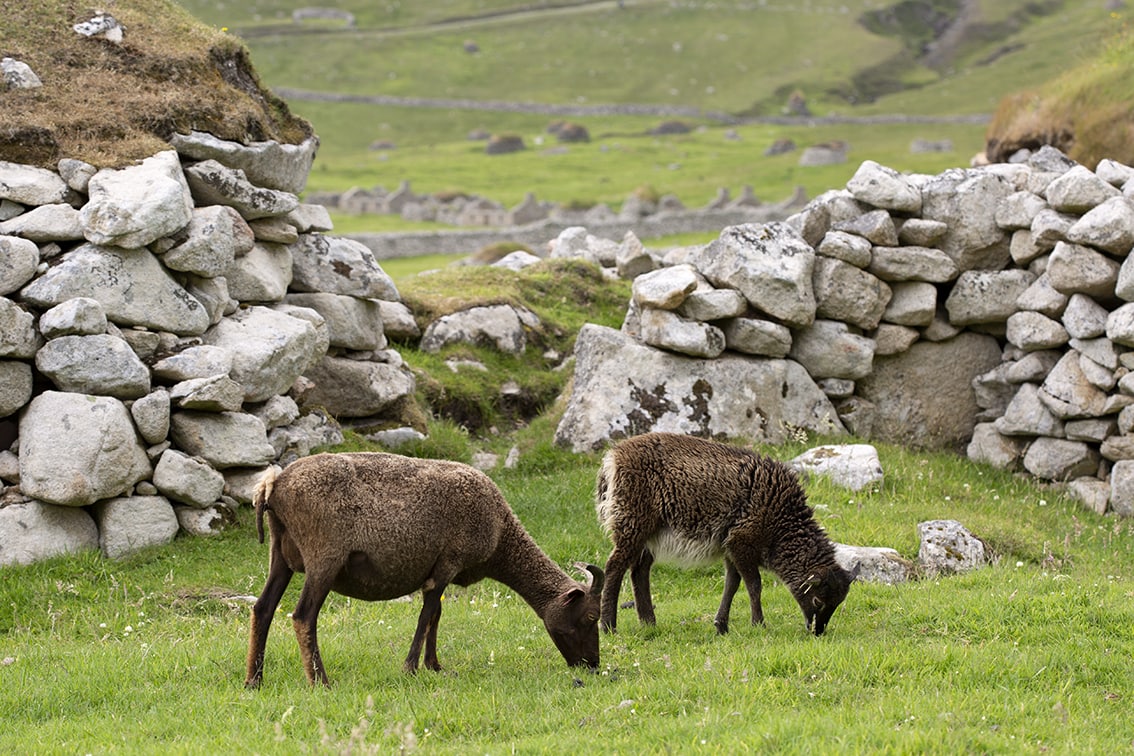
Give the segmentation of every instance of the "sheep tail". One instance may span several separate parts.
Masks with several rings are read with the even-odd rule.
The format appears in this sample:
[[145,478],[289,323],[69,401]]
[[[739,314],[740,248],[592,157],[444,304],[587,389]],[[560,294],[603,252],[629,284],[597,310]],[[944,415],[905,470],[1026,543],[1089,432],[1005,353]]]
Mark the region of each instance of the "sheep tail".
[[262,474],[254,489],[253,498],[253,504],[255,508],[257,533],[259,544],[264,542],[263,516],[267,506],[267,502],[272,493],[275,482],[283,468],[273,464]]

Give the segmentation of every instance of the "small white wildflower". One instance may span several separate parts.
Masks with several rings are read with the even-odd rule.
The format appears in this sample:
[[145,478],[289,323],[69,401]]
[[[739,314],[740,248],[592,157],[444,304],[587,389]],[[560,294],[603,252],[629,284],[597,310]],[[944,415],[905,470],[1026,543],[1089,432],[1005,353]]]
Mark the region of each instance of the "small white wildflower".
[[104,622],[100,623],[99,624],[99,628],[105,629],[107,626],[108,625]]
[[134,631],[133,630],[132,626],[128,625],[124,628],[123,632],[126,633],[131,633]]
[[1016,563],[1016,567],[1019,568],[1020,568],[1024,566],[1024,562],[1022,561],[1017,561]]
[[1046,506],[1048,502],[1044,499],[1040,499],[1039,502],[1039,506]]

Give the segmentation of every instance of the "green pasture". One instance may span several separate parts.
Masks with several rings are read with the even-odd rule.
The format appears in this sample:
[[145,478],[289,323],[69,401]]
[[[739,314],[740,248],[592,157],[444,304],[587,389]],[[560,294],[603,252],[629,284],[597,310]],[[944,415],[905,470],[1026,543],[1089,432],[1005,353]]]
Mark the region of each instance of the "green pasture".
[[[855,584],[824,637],[810,637],[786,588],[771,576],[764,582],[765,628],[737,621],[728,636],[716,637],[711,620],[722,588],[721,569],[654,570],[658,626],[646,629],[624,608],[618,634],[603,636],[601,669],[594,675],[566,668],[534,613],[509,588],[490,581],[447,592],[438,654],[446,671],[406,676],[401,670],[421,599],[371,604],[332,595],[320,616],[320,640],[333,688],[308,689],[287,615],[302,581],[298,576],[285,597],[270,636],[264,686],[256,692],[243,689],[249,598],[259,592],[266,573],[267,547],[256,542],[250,511],[219,538],[185,538],[116,563],[88,553],[0,571],[0,750],[6,753],[602,753],[958,753],[1119,753],[1131,749],[1129,674],[1134,645],[1134,522],[1089,514],[1059,493],[955,457],[880,447],[886,481],[869,490],[853,493],[818,479],[806,485],[817,516],[835,541],[893,547],[915,559],[917,521],[955,517],[986,541],[996,559],[982,571],[897,585]],[[517,469],[492,474],[533,536],[558,563],[604,562],[608,549],[591,506],[597,456],[562,453],[535,436],[518,440],[526,450]],[[419,452],[460,458],[470,440],[450,431]],[[806,443],[765,450],[780,459],[795,456]],[[747,616],[742,590],[734,615]]]

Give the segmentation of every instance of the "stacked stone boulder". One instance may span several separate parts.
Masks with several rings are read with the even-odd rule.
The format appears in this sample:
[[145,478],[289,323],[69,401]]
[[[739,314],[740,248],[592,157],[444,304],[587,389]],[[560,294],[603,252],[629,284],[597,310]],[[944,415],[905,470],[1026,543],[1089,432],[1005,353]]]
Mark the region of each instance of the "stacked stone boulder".
[[214,533],[249,496],[254,480],[267,465],[310,453],[313,448],[342,439],[336,418],[376,418],[414,390],[413,376],[386,342],[386,322],[400,332],[416,328],[396,289],[365,246],[323,234],[332,227],[324,208],[299,202],[317,142],[233,144],[199,132],[175,137],[171,148],[130,167],[100,170],[76,160],[61,160],[56,171],[0,161],[0,482],[0,564],[21,563],[81,548],[96,547],[112,558],[171,539],[179,532]]
[[936,176],[906,175],[866,160],[843,189],[825,193],[782,222],[728,227],[711,244],[648,254],[632,239],[581,244],[586,231],[574,228],[552,243],[552,253],[586,256],[614,271],[633,269],[633,297],[621,331],[588,324],[579,334],[574,387],[555,437],[580,452],[644,430],[668,430],[714,436],[739,435],[776,442],[799,430],[856,436],[919,447],[963,449],[973,460],[1063,483],[1096,512],[1134,513],[1134,266],[1134,169],[1105,159],[1094,172],[1045,147],[1022,163],[949,170]]

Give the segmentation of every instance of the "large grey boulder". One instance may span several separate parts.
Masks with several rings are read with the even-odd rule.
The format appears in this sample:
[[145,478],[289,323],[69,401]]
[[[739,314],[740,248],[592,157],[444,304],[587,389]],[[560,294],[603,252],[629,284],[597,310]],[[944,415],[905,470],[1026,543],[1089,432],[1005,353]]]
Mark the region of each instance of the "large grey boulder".
[[161,260],[169,269],[193,273],[206,278],[224,275],[237,257],[244,255],[251,249],[255,241],[252,230],[244,219],[232,208],[220,205],[193,209],[191,218],[184,232],[184,238],[162,254]]
[[299,202],[294,193],[276,190],[254,185],[247,177],[243,170],[229,168],[211,158],[188,166],[183,173],[194,198],[199,206],[222,205],[233,207],[246,220],[285,215],[298,207]]
[[578,452],[594,450],[614,440],[654,430],[715,437],[741,437],[778,442],[786,440],[788,428],[799,428],[821,434],[840,434],[845,432],[830,401],[801,366],[790,360],[744,358],[727,354],[713,360],[693,359],[644,346],[631,337],[611,328],[588,324],[581,329],[576,342],[574,382],[565,412],[555,434],[556,443]]
[[753,307],[778,319],[790,327],[805,327],[814,321],[816,304],[812,281],[815,253],[811,246],[788,224],[776,222],[767,224],[747,224],[725,228],[716,240],[691,254],[688,261],[716,287],[736,289],[742,293]]
[[414,393],[416,384],[413,374],[400,360],[376,361],[326,356],[305,371],[304,376],[315,384],[302,398],[303,409],[321,408],[338,418],[370,417],[380,415]]
[[835,484],[856,491],[881,482],[885,478],[876,448],[868,444],[845,444],[843,445],[826,445],[812,448],[789,461],[789,466],[803,473],[823,476]]
[[206,132],[192,131],[188,134],[174,134],[170,139],[170,143],[182,156],[195,160],[213,160],[243,172],[249,181],[258,186],[296,194],[304,189],[319,143],[318,138],[310,137],[298,144],[288,144],[275,141],[251,142],[247,144],[221,139]]
[[75,297],[90,297],[101,304],[109,320],[121,326],[142,326],[155,331],[167,331],[183,335],[200,335],[209,325],[209,317],[204,307],[176,282],[154,255],[146,249],[129,249],[91,244],[84,244],[63,254],[60,260],[22,290],[20,296],[25,302],[45,310]]
[[85,238],[94,244],[115,246],[133,249],[143,247],[160,238],[174,234],[187,226],[192,216],[193,202],[176,153],[172,150],[162,152],[144,160],[138,165],[120,169],[102,169],[91,178],[88,185],[89,200],[79,212]]
[[21,489],[26,496],[46,502],[69,506],[85,506],[101,499],[120,495],[151,474],[150,464],[125,405],[118,399],[52,391],[46,391],[33,398],[21,417],[19,426],[20,448],[19,460]]
[[229,296],[241,302],[250,303],[267,303],[283,301],[293,277],[293,260],[290,246],[266,242],[256,242],[246,254],[235,258],[224,274]]
[[721,329],[708,323],[684,318],[668,310],[647,308],[640,311],[638,317],[638,336],[643,343],[663,349],[695,357],[714,358],[724,351],[727,339]]
[[8,357],[25,359],[34,357],[41,339],[35,330],[35,316],[7,298],[0,297],[0,358]]
[[918,523],[917,528],[921,540],[918,557],[919,563],[926,574],[932,577],[942,574],[966,572],[983,567],[988,563],[989,557],[983,541],[975,536],[960,523],[954,520],[932,520]]
[[387,346],[382,312],[376,300],[325,292],[310,293],[293,293],[286,296],[284,302],[289,305],[310,309],[321,315],[326,324],[329,345],[356,351],[367,351],[383,349]]
[[916,576],[916,566],[892,548],[880,547],[854,546],[835,543],[835,559],[843,569],[853,573],[856,581],[880,583],[890,585],[908,582]]
[[504,353],[521,354],[527,346],[526,328],[539,327],[538,316],[524,308],[518,308],[508,305],[489,305],[475,307],[445,315],[429,324],[421,338],[420,347],[425,352],[435,353],[445,346],[456,343],[469,343],[492,347]]
[[311,322],[262,306],[243,308],[211,328],[202,336],[203,342],[226,349],[234,358],[229,376],[244,388],[246,402],[264,401],[277,394],[285,393],[308,366],[318,359],[317,349],[319,344],[316,328]]
[[49,340],[37,353],[35,361],[37,369],[51,380],[60,391],[111,396],[123,399],[133,399],[146,395],[150,389],[150,371],[123,339],[109,334],[69,335]]
[[241,412],[211,412],[183,411],[174,413],[171,418],[170,438],[176,446],[187,454],[201,458],[218,471],[231,467],[265,466],[275,458],[274,448],[268,443],[266,430],[262,421],[253,415]]
[[0,296],[5,296],[17,290],[33,279],[40,261],[40,254],[37,245],[32,241],[14,236],[0,236]]
[[100,549],[107,558],[116,559],[128,556],[142,549],[170,543],[178,532],[179,526],[174,510],[168,500],[160,496],[134,496],[108,499],[98,502],[94,509],[94,516],[98,525]]
[[41,168],[0,160],[0,199],[6,199],[22,205],[36,206],[62,202],[68,197],[69,189],[58,173]]
[[877,412],[872,435],[874,440],[925,448],[962,449],[971,436],[979,409],[972,383],[974,378],[990,370],[1001,361],[1001,350],[995,338],[972,333],[963,333],[953,338],[939,342],[918,341],[902,354],[875,358],[871,374],[856,381],[858,395],[876,406]]
[[225,481],[224,476],[202,461],[171,448],[163,453],[155,466],[153,474],[153,484],[161,494],[174,501],[200,509],[213,505],[221,496]]
[[811,326],[795,332],[788,356],[802,365],[813,379],[831,378],[860,379],[870,374],[874,358],[874,340],[852,332],[846,323],[834,320],[816,319]]
[[98,529],[90,515],[81,508],[54,505],[33,500],[0,507],[0,567],[19,564],[26,564],[64,554],[73,553],[83,549],[99,549]]
[[398,301],[400,297],[394,282],[375,259],[372,251],[360,242],[337,237],[329,237],[322,234],[303,234],[291,248],[293,267],[291,290],[301,292],[318,292],[394,301]]
[[855,266],[842,261],[826,257],[817,257],[814,264],[813,287],[817,305],[815,317],[845,322],[863,329],[871,329],[877,326],[892,296],[891,288],[877,277]]
[[969,270],[962,273],[958,278],[945,301],[945,306],[952,324],[959,326],[994,323],[1005,323],[1016,310],[1016,300],[1035,281],[1035,275],[1026,270],[1010,269],[1006,270]]
[[994,173],[980,170],[952,169],[934,177],[922,186],[922,218],[944,222],[948,229],[937,245],[957,264],[961,271],[976,269],[999,270],[1009,261],[1009,237],[996,223],[995,212],[998,205],[1016,190],[1006,179]]
[[881,165],[871,160],[865,160],[848,182],[846,188],[856,199],[874,207],[914,214],[920,212],[922,207],[922,198],[920,189],[907,178],[893,169]]
[[18,411],[31,399],[33,388],[33,379],[31,366],[26,362],[10,360],[0,360],[0,418],[6,417]]

